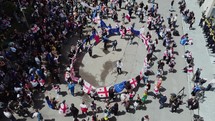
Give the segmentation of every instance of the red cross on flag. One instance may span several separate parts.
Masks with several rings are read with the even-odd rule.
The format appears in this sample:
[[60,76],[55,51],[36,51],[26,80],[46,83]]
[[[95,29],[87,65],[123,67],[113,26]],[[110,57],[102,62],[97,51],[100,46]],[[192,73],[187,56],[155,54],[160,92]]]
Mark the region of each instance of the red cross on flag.
[[40,29],[35,23],[34,27],[31,28],[31,29],[33,33],[37,33]]
[[136,80],[133,78],[129,80],[130,83],[133,89],[134,88],[137,86],[137,80]]
[[86,81],[84,80],[83,90],[86,94],[90,94],[93,88],[95,91],[96,88]]
[[99,97],[104,98],[109,97],[109,88],[111,87],[100,87],[102,88],[97,88],[96,91]]
[[126,28],[126,33],[130,35],[131,35],[131,28]]
[[146,47],[148,47],[148,42],[149,38],[147,38],[143,33],[139,35],[139,38],[142,39],[142,40]]

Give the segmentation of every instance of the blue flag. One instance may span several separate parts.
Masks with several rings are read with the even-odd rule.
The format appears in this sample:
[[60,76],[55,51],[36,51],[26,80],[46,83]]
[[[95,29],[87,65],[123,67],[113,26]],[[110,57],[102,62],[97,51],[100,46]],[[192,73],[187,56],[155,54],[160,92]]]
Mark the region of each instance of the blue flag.
[[108,27],[104,21],[102,19],[100,23],[101,28],[108,28]]
[[114,87],[114,91],[117,93],[121,92],[121,90],[122,92],[125,87],[126,81],[124,81],[118,84],[115,84]]
[[90,37],[90,41],[94,39],[96,34],[97,33],[93,33]]
[[116,33],[119,34],[120,32],[119,28],[110,28],[108,31],[110,36],[111,35],[112,35]]
[[131,30],[131,31],[135,36],[139,36],[140,35],[140,31],[136,30],[135,31],[132,27]]

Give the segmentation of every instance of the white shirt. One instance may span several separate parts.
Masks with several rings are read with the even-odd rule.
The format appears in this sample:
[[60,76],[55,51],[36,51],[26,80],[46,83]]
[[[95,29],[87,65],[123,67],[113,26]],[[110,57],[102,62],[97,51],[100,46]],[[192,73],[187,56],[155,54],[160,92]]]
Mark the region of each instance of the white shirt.
[[7,118],[11,118],[12,116],[12,114],[10,112],[6,111],[3,112],[4,114]]
[[174,16],[173,18],[173,22],[174,20],[176,23],[177,19],[177,16]]
[[122,68],[123,66],[122,62],[119,63],[119,61],[117,61],[117,68]]
[[80,107],[83,108],[87,108],[87,105],[83,104],[80,104]]
[[37,117],[39,113],[38,112],[34,112],[32,118]]

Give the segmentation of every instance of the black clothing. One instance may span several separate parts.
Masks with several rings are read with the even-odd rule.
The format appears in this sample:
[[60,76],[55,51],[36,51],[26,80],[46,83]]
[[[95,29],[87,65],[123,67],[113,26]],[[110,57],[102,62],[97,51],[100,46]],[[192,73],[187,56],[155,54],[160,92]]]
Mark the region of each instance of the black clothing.
[[70,107],[71,115],[74,117],[72,118],[77,118],[79,111],[76,107]]

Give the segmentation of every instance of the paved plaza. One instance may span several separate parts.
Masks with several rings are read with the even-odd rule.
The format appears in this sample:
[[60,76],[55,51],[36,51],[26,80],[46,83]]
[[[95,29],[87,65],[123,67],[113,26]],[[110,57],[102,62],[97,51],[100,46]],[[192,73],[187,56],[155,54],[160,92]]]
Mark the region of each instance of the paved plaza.
[[[205,47],[206,44],[204,36],[201,29],[198,25],[201,16],[201,12],[195,0],[186,0],[188,8],[195,13],[196,21],[193,26],[196,30],[189,30],[189,25],[184,22],[178,8],[178,0],[175,0],[173,15],[178,14],[177,23],[180,36],[172,36],[178,46],[174,49],[175,53],[176,67],[175,65],[176,73],[168,73],[164,76],[166,77],[162,83],[161,93],[166,95],[168,100],[171,93],[178,93],[185,86],[184,94],[186,96],[183,98],[184,104],[181,105],[176,113],[170,112],[170,107],[164,107],[163,109],[159,109],[160,103],[159,105],[158,99],[153,99],[153,93],[154,83],[156,79],[157,67],[157,61],[162,59],[165,49],[163,46],[163,41],[159,40],[155,53],[156,59],[152,67],[152,71],[156,74],[149,77],[150,82],[152,83],[151,90],[149,90],[148,98],[146,103],[146,107],[135,111],[126,112],[124,107],[119,101],[119,115],[117,116],[111,115],[110,121],[141,121],[142,116],[149,115],[151,121],[193,121],[193,114],[198,114],[203,117],[205,121],[214,121],[213,117],[215,114],[214,110],[215,105],[214,91],[206,92],[206,97],[204,102],[200,104],[200,110],[191,111],[187,107],[186,100],[191,97],[191,89],[194,85],[191,81],[192,75],[183,72],[183,68],[186,66],[185,59],[182,57],[186,50],[191,50],[194,58],[195,68],[203,68],[202,77],[206,78],[209,80],[213,79],[215,70],[213,62],[215,60],[212,54]],[[118,40],[117,50],[113,52],[111,45],[113,43],[109,43],[110,47],[106,50],[104,50],[103,42],[101,42],[96,46],[93,47],[93,57],[90,57],[88,53],[83,52],[77,57],[77,61],[75,67],[82,78],[96,87],[111,86],[117,83],[134,78],[138,75],[143,67],[143,61],[147,54],[145,46],[140,38],[135,37],[131,45],[129,39],[123,39],[118,35],[109,37],[110,41]],[[83,100],[89,105],[93,99],[84,93],[83,97],[78,95],[73,97],[68,89],[66,82],[60,85],[62,94],[57,97],[55,91],[48,87],[48,89],[44,94],[40,93],[36,100],[37,103],[36,108],[38,108],[43,116],[44,121],[69,121],[73,120],[72,116],[64,116],[59,114],[57,110],[50,109],[43,98],[46,96],[56,97],[59,102],[66,100],[66,104],[70,105],[72,102],[79,109],[79,113],[81,113],[79,105]],[[155,40],[157,36],[154,30],[149,31],[146,26],[147,26],[147,17],[144,18],[144,22],[140,24],[138,16],[133,14],[131,21],[124,26],[131,27],[131,23],[135,23],[134,29],[138,30],[144,26],[145,28],[145,33],[150,32],[152,35],[152,39]],[[158,14],[164,17],[167,26],[167,19],[170,13],[170,0],[154,0],[159,4]],[[70,45],[78,38],[73,36],[69,40],[64,47],[62,54],[63,65],[68,65],[67,55],[70,50]],[[180,43],[180,37],[186,33],[190,34],[189,37],[193,39],[194,44],[183,46]],[[117,60],[122,60],[123,66],[122,70],[123,74],[117,75],[116,64]],[[139,88],[134,98],[135,100],[138,93],[142,97],[144,90],[144,85],[140,84]],[[107,25],[111,24],[113,28],[116,24],[111,18],[103,20]],[[102,101],[96,101],[97,106],[100,106],[103,110],[106,104]],[[127,13],[127,10],[123,9],[117,13],[120,21],[122,13]],[[90,118],[91,121],[91,116],[86,117],[81,114],[78,116],[80,120]],[[25,119],[18,117],[22,121],[33,121],[38,120],[29,118]],[[100,119],[104,116],[103,112],[97,113]],[[168,71],[169,67],[166,64],[163,70]],[[80,87],[76,86],[75,92],[80,91]],[[62,82],[64,81],[63,76],[64,71],[62,67]],[[86,28],[84,34],[91,29]],[[99,27],[95,24],[91,24],[91,26]],[[151,7],[152,3],[148,3],[149,7]],[[147,3],[146,0],[143,0],[144,4]],[[138,3],[142,0],[136,0]],[[122,25],[121,21],[118,25]]]

